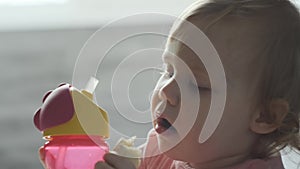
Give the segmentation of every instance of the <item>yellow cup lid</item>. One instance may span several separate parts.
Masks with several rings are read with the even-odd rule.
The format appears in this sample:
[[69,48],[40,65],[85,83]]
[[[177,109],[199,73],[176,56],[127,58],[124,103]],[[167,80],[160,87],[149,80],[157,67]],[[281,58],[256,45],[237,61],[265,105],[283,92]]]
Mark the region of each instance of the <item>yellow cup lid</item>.
[[93,102],[93,95],[89,92],[85,90],[81,91],[67,84],[60,86],[51,92],[46,94],[43,100],[43,104],[40,108],[35,115],[34,120],[35,125],[39,130],[43,132],[43,136],[47,137],[51,136],[60,135],[91,135],[102,136],[108,139],[109,135],[109,119],[107,113]]

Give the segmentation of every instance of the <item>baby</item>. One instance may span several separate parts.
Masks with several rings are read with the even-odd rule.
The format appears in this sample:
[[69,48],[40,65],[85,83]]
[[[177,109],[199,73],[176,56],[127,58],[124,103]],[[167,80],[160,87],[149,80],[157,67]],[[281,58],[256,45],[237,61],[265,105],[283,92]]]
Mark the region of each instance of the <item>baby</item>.
[[[166,66],[163,74],[157,83],[152,99],[152,112],[154,129],[149,132],[147,142],[142,148],[144,154],[139,169],[166,169],[170,168],[183,169],[187,168],[204,169],[282,169],[283,167],[279,151],[288,145],[300,151],[299,132],[300,93],[300,15],[295,6],[289,0],[208,0],[195,3],[184,12],[179,23],[174,24],[167,43],[166,50],[163,56],[163,61]],[[199,36],[186,27],[185,21],[193,24],[206,35],[218,53],[223,66],[226,79],[226,101],[221,120],[214,123],[218,123],[217,127],[209,138],[201,142],[200,136],[212,104],[212,96],[224,94],[222,82],[213,84],[207,68],[217,66],[209,62],[205,63],[201,58],[211,57],[207,55],[199,56],[188,44],[183,43]],[[105,162],[98,162],[94,168],[98,169],[104,168],[129,169],[136,167],[125,157],[110,153],[105,156]],[[196,114],[193,119],[186,118],[193,115],[189,108],[197,105]],[[188,133],[183,131],[190,126]]]

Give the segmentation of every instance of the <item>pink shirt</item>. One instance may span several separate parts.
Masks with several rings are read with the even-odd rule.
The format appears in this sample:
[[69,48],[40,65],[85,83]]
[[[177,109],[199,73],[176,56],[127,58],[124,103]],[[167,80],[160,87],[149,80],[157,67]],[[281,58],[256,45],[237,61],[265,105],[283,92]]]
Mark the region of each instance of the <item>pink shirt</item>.
[[[160,154],[159,152],[157,141],[156,132],[153,130],[151,130],[148,135],[148,138],[146,143],[142,147],[143,152],[143,156],[149,158],[146,158],[142,159],[139,169],[193,169],[193,168],[189,166],[186,162],[178,161],[168,158],[165,154]],[[252,159],[245,162],[241,164],[227,168],[223,168],[226,169],[284,169],[280,155],[279,157],[273,157],[267,160],[259,159]],[[150,156],[154,154],[159,154],[159,155],[154,156]]]

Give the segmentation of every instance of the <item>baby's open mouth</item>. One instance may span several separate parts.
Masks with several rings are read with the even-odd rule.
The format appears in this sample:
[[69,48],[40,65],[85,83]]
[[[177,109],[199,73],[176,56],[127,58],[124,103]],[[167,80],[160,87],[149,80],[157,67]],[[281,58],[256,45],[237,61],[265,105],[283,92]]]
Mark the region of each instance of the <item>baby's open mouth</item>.
[[158,134],[161,134],[162,133],[172,126],[172,125],[167,119],[163,118],[157,118],[154,123],[155,124],[154,128]]

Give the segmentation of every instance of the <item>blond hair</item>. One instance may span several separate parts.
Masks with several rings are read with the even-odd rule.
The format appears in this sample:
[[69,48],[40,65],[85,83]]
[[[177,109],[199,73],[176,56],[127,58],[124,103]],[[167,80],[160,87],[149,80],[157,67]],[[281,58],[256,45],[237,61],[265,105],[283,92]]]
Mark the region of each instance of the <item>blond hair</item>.
[[[259,84],[258,89],[261,94],[259,99],[260,105],[267,105],[271,99],[278,98],[287,100],[289,104],[290,109],[279,128],[275,131],[268,134],[262,135],[256,148],[253,152],[253,156],[260,158],[266,158],[277,152],[287,146],[291,146],[300,150],[299,126],[300,106],[300,15],[298,10],[293,3],[287,0],[213,0],[203,1],[198,1],[185,11],[179,18],[189,20],[193,18],[208,16],[214,16],[204,29],[204,32],[212,27],[224,18],[228,16],[232,16],[241,19],[249,17],[260,17],[264,18],[264,22],[261,26],[267,34],[264,41],[261,45],[264,45],[263,50],[258,58],[262,64],[259,74]],[[268,118],[269,122],[272,123],[272,115],[266,111],[264,116]],[[266,106],[266,110],[269,108]]]

